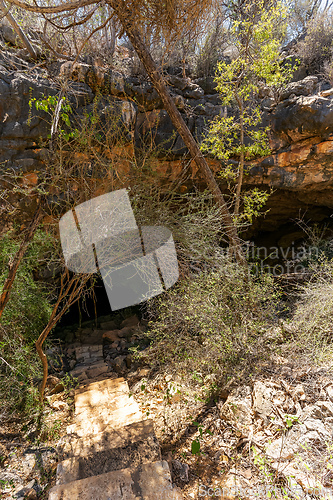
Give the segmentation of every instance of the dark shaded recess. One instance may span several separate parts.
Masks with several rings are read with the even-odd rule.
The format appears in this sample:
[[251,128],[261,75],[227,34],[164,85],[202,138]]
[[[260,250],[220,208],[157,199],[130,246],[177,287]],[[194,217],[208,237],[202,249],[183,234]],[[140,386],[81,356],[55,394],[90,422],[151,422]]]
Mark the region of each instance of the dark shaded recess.
[[142,314],[142,305],[133,306],[130,308],[126,308],[122,310],[112,311],[109,302],[105,288],[101,277],[98,276],[94,287],[95,301],[90,293],[83,299],[81,299],[76,303],[71,306],[67,312],[58,323],[54,333],[56,336],[57,331],[65,327],[70,326],[88,321],[95,321],[95,305],[96,307],[97,318],[109,315],[115,318],[119,318],[119,314],[125,318],[130,314],[135,314],[140,318]]
[[[57,329],[74,324],[78,324],[80,320],[80,313],[82,322],[93,320],[95,319],[95,307],[93,298],[90,294],[83,299],[79,299],[79,301],[71,306],[65,315],[61,319],[57,325]],[[102,279],[98,276],[94,289],[97,316],[103,316],[112,314],[111,308],[107,296]]]
[[[280,260],[286,258],[292,258],[298,250],[302,249],[305,243],[315,248],[309,239],[309,236],[296,221],[291,221],[281,225],[276,231],[261,231],[256,236],[251,239],[256,247],[267,249],[267,253],[274,252],[275,248],[279,249]],[[307,224],[309,232],[314,230],[315,224],[319,227],[324,239],[328,239],[333,237],[333,218],[326,218],[319,223],[314,223],[310,220]],[[267,262],[270,263],[276,260],[275,257],[272,261],[268,258]]]
[[[268,249],[272,247],[293,248],[297,249],[302,247],[304,241],[308,239],[307,234],[302,235],[302,230],[297,222],[300,218],[310,229],[317,225],[321,228],[327,228],[324,238],[332,237],[333,231],[333,208],[324,206],[323,202],[328,200],[330,196],[329,190],[318,192],[311,191],[301,193],[281,189],[277,189],[271,194],[263,211],[268,211],[268,213],[254,220],[253,225],[240,235],[243,239],[254,243],[255,247],[264,247]],[[119,317],[126,317],[131,314],[137,314],[140,319],[144,315],[145,303],[125,309],[112,312],[102,279],[98,276],[94,287],[95,297],[95,304],[92,296],[88,296],[72,306],[59,322],[53,334],[55,337],[59,329],[95,319],[95,305],[97,318],[110,315],[119,321]],[[185,183],[188,192],[194,192],[195,188],[192,179]],[[277,259],[268,259],[267,263],[272,264],[283,261],[283,254]],[[199,190],[206,188],[203,184],[199,182]]]
[[[269,197],[266,204],[262,209],[262,212],[267,212],[254,220],[252,226],[247,229],[241,236],[245,239],[252,239],[258,237],[263,233],[273,233],[272,238],[278,240],[291,229],[290,232],[296,230],[289,225],[297,225],[297,221],[301,219],[311,227],[314,224],[333,226],[333,208],[324,205],[329,199],[330,195],[329,190],[321,192],[306,192],[300,193],[295,191],[291,191],[276,189]],[[263,190],[267,188],[260,188]]]

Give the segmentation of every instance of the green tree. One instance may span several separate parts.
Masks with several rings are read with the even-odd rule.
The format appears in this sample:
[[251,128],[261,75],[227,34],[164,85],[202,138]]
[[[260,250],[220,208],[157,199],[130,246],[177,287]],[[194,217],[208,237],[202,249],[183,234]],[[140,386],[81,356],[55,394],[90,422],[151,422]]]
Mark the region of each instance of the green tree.
[[[262,112],[258,94],[264,85],[277,101],[280,91],[291,78],[295,68],[290,64],[281,65],[280,49],[286,30],[287,8],[280,2],[268,8],[262,0],[258,3],[248,2],[239,19],[233,21],[230,33],[230,42],[236,54],[231,63],[219,62],[216,80],[222,103],[224,106],[233,105],[237,111],[230,116],[219,116],[212,122],[207,136],[202,145],[203,150],[212,154],[223,162],[224,167],[220,175],[227,180],[233,192],[233,219],[235,224],[245,219],[251,222],[253,216],[257,216],[268,197],[268,193],[255,189],[242,196],[242,187],[246,166],[255,158],[270,154],[268,135],[268,127],[262,126]],[[243,211],[240,215],[240,205],[243,204]]]

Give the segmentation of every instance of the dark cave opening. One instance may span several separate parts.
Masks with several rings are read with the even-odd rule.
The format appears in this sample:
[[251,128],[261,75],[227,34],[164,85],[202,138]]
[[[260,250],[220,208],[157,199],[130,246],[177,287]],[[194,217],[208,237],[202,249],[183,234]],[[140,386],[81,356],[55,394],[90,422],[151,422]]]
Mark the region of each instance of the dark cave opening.
[[79,299],[77,303],[73,304],[60,320],[57,325],[56,330],[62,329],[69,326],[78,325],[94,321],[98,318],[109,316],[111,320],[113,318],[125,317],[131,314],[135,314],[140,318],[142,315],[143,305],[141,304],[120,310],[112,311],[106,291],[101,276],[98,274],[94,287],[93,293],[87,293],[84,297]]
[[[297,200],[292,200],[292,193],[283,193],[285,212],[281,213],[281,193],[276,192],[270,201],[268,215],[257,218],[248,233],[241,235],[248,243],[247,255],[250,262],[259,260],[271,266],[283,264],[287,260],[294,257],[297,252],[304,246],[305,242],[309,242],[309,234],[315,232],[325,238],[333,238],[333,210],[325,206],[307,205],[300,206]],[[73,305],[61,319],[54,331],[54,335],[58,331],[67,327],[78,326],[88,322],[93,322],[97,318],[108,316],[112,319],[121,318],[134,314],[141,318],[145,315],[145,303],[112,312],[101,276],[98,274],[94,287],[94,296],[90,293]],[[271,252],[275,253],[274,257],[270,258]],[[281,267],[288,272],[288,268]],[[292,267],[289,271],[293,273]]]

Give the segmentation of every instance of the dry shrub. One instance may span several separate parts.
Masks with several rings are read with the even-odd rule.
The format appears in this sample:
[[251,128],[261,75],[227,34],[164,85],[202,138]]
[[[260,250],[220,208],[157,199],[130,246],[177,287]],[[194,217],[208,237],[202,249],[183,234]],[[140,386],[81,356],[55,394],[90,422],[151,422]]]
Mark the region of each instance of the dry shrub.
[[180,372],[190,379],[193,373],[200,373],[202,377],[212,376],[220,381],[231,366],[246,363],[246,359],[253,358],[265,351],[265,333],[274,322],[277,303],[277,294],[270,275],[256,278],[249,275],[247,270],[230,261],[226,251],[221,246],[225,237],[220,211],[210,194],[206,192],[179,193],[176,185],[161,186],[138,181],[130,190],[131,201],[138,225],[162,225],[171,230],[175,243],[180,270],[180,279],[171,289],[147,302],[144,314],[150,322],[145,341],[150,345],[136,355],[156,368],[166,368]]
[[300,297],[296,304],[295,311],[292,318],[290,326],[293,333],[292,343],[299,353],[310,357],[314,361],[323,361],[332,357],[333,351],[333,329],[332,325],[333,307],[333,260],[323,260],[323,262],[316,265],[315,272],[310,282],[303,287]]
[[167,227],[172,233],[177,252],[178,261],[182,274],[197,273],[213,266],[216,261],[216,254],[221,253],[220,242],[224,239],[223,226],[221,219],[221,210],[216,204],[211,194],[206,191],[201,193],[197,191],[186,193],[179,193],[179,186],[182,179],[161,187],[158,181],[154,183],[153,179],[147,179],[146,174],[142,172],[141,177],[137,176],[135,185],[130,190],[131,203],[139,226],[148,225],[159,225]]
[[196,64],[196,73],[197,77],[202,77],[206,78],[215,75],[217,66],[217,62],[223,59],[223,51],[227,46],[227,37],[226,30],[220,18],[216,18],[215,24],[205,37],[197,57]]
[[307,69],[309,74],[323,73],[324,69],[324,64],[331,60],[332,56],[333,38],[333,25],[331,16],[322,16],[315,19],[310,23],[305,38],[300,42],[298,44],[296,48],[297,54],[301,58]]
[[193,374],[199,374],[203,379],[212,378],[220,382],[231,369],[264,354],[264,333],[274,321],[274,314],[276,306],[276,297],[271,279],[268,275],[255,280],[247,275],[247,271],[231,262],[224,256],[216,260],[216,267],[191,276],[179,281],[172,290],[149,302],[150,326],[147,335],[150,345],[137,355],[156,369],[167,367],[180,373],[190,380]]

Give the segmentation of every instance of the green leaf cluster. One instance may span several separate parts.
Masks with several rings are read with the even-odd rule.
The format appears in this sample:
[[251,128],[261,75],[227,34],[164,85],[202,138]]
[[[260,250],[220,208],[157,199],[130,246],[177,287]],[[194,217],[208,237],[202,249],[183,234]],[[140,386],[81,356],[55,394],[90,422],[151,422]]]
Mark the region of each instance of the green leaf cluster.
[[[52,310],[52,298],[51,293],[53,289],[50,285],[35,279],[35,274],[41,264],[46,265],[47,261],[52,260],[50,256],[54,253],[56,244],[53,237],[40,228],[30,243],[18,269],[10,294],[10,298],[1,318],[0,329],[1,338],[0,345],[0,383],[1,417],[5,419],[18,412],[24,412],[26,417],[35,415],[38,410],[38,393],[35,381],[41,377],[41,366],[36,351],[35,342],[48,321]],[[13,259],[19,247],[20,242],[13,229],[0,238],[0,290],[2,290],[8,271],[8,265]]]
[[[242,180],[253,160],[270,154],[269,137],[269,128],[262,125],[262,111],[259,98],[260,90],[265,88],[276,103],[283,88],[291,78],[297,66],[282,63],[279,50],[287,28],[287,7],[280,1],[269,8],[265,7],[263,0],[254,4],[249,2],[241,19],[235,20],[231,28],[230,43],[234,48],[236,55],[230,62],[220,61],[215,79],[222,103],[225,107],[223,116],[217,116],[212,122],[206,138],[202,144],[202,150],[221,160],[223,167],[219,175],[228,182],[228,184],[235,197],[240,197]],[[243,218],[251,222],[253,217],[259,216],[259,211],[268,198],[268,194],[255,189],[243,196]],[[232,114],[228,115],[228,108],[232,107]],[[237,207],[235,214],[239,220]]]
[[[34,273],[43,261],[45,261],[49,252],[53,252],[54,246],[54,238],[39,229],[35,235],[33,240],[29,245],[27,252],[22,260],[16,275],[11,291],[10,299],[5,309],[1,318],[1,327],[7,330],[13,335],[22,335],[27,340],[36,340],[41,331],[47,322],[51,311],[51,306],[48,299],[50,288],[41,282],[34,279]],[[19,242],[10,231],[0,239],[0,286],[0,290],[7,276],[8,263],[14,258],[15,254],[19,247]]]
[[[71,122],[70,117],[73,113],[73,110],[67,98],[64,95],[61,99],[61,107],[59,115],[60,121],[67,129],[59,127],[60,136],[67,142],[72,138],[77,135],[77,130],[70,130],[72,125]],[[42,99],[32,98],[29,101],[30,115],[32,106],[34,104],[37,111],[43,111],[53,117],[59,102],[59,97],[57,96],[51,95],[47,97],[43,94]]]

